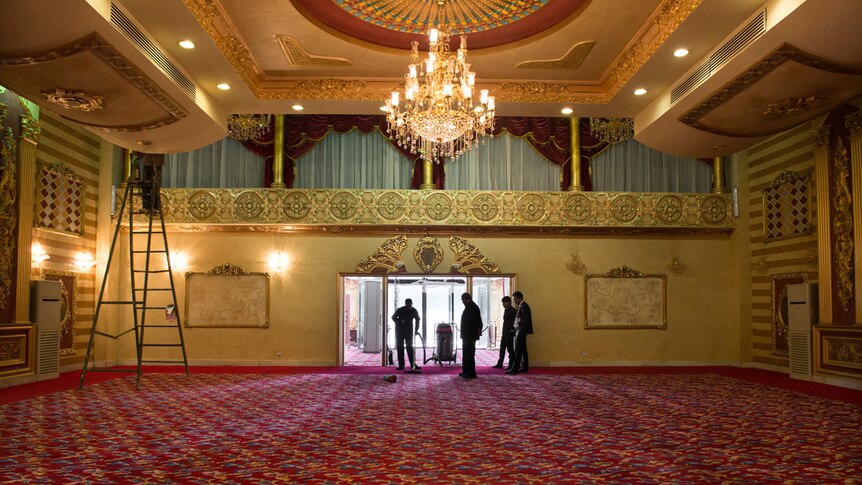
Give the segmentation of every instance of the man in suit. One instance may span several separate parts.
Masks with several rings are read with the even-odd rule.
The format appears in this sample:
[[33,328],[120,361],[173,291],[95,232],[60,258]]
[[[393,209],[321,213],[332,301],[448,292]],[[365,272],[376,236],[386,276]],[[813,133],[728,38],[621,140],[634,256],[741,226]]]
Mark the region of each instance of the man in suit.
[[514,358],[514,335],[515,337],[514,322],[516,317],[517,311],[512,305],[510,296],[504,296],[502,299],[502,304],[504,308],[503,321],[501,341],[500,345],[498,362],[492,367],[499,369],[503,367],[503,362],[506,354],[508,351],[508,365],[506,370],[510,370],[513,366]]
[[405,299],[405,305],[397,309],[391,318],[395,323],[395,335],[397,352],[398,364],[397,370],[404,370],[404,351],[406,345],[408,359],[410,364],[410,369],[415,370],[420,368],[414,364],[413,331],[413,322],[415,319],[415,332],[418,333],[420,320],[417,309],[412,306],[412,299]]
[[472,297],[470,293],[464,292],[461,298],[465,308],[462,312],[460,330],[460,334],[462,341],[462,370],[461,377],[469,379],[476,378],[475,358],[476,342],[480,338],[483,326],[480,309],[476,303],[472,301]]
[[510,374],[527,373],[529,365],[527,346],[527,335],[533,334],[531,311],[529,305],[524,301],[522,292],[517,291],[512,294],[513,301],[518,308],[515,320],[515,327],[516,331],[515,342],[515,357],[514,364],[510,370],[506,371],[506,374]]

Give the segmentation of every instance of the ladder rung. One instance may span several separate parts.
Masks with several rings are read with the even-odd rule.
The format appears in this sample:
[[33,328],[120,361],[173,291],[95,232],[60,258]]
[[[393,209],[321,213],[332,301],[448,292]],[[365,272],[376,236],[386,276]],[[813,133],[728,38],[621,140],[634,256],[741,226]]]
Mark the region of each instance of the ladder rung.
[[152,250],[148,251],[144,250],[137,250],[131,252],[136,254],[141,253],[165,253],[168,251],[162,250]]
[[181,344],[175,344],[159,343],[156,343],[152,344],[142,344],[143,347],[179,347],[183,345]]
[[171,288],[152,288],[148,289],[142,288],[135,288],[134,291],[171,291]]
[[136,303],[138,302],[130,301],[106,301],[104,300],[99,303],[101,304],[131,304]]
[[155,230],[153,231],[133,231],[130,233],[135,234],[161,234],[164,232],[160,230]]
[[151,363],[172,364],[185,364],[185,362],[183,361],[178,361],[158,360],[141,360],[141,363]]
[[146,307],[140,308],[138,309],[151,310],[166,310],[166,307],[160,306],[148,306]]
[[166,273],[170,271],[171,270],[165,269],[161,270],[134,270],[135,273]]

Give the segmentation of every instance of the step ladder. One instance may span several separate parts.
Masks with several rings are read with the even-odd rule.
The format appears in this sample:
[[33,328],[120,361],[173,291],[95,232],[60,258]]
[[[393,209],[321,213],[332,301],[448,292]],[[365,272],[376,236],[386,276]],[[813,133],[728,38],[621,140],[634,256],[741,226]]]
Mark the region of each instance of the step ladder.
[[[130,177],[127,181],[119,211],[106,266],[94,312],[93,321],[79,385],[79,390],[83,388],[88,372],[136,372],[136,389],[140,389],[143,364],[183,364],[187,377],[189,373],[188,362],[170,260],[166,230],[160,202],[158,169],[148,180]],[[134,333],[137,364],[135,369],[90,368],[90,361],[96,336],[107,337],[115,340],[129,333]],[[117,248],[118,237],[125,216],[128,230],[130,300],[105,300],[105,292]],[[104,304],[130,308],[132,315],[132,327],[115,334],[99,330],[99,321]],[[174,348],[181,351],[182,359],[146,359],[145,350],[154,351],[158,348]],[[150,341],[152,334],[157,334],[157,341]],[[145,219],[147,224],[141,224],[141,219]],[[165,329],[175,329],[175,333]]]

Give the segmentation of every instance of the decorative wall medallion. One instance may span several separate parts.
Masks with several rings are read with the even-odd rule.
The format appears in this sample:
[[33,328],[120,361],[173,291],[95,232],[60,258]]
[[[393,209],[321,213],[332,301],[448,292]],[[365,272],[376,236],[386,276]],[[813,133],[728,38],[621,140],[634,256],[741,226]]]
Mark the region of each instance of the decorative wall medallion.
[[213,195],[207,192],[197,191],[188,199],[188,210],[192,217],[199,220],[207,220],[215,213],[217,200]]
[[11,128],[4,125],[9,110],[6,105],[0,103],[0,167],[0,309],[6,308],[12,293],[13,285],[12,272],[16,265],[17,249],[17,234],[15,230],[17,226],[17,167],[14,136]]
[[291,220],[304,220],[309,213],[311,206],[311,202],[309,198],[305,193],[297,191],[287,191],[287,192],[283,199],[283,211],[286,217]]
[[567,195],[563,203],[562,213],[565,218],[572,222],[579,223],[583,223],[589,220],[592,214],[593,204],[592,200],[588,196],[581,194],[575,194],[571,195]]
[[832,162],[832,180],[830,185],[832,208],[832,238],[834,265],[834,275],[837,281],[837,295],[845,312],[849,311],[854,295],[853,258],[854,248],[853,231],[853,203],[850,179],[850,159],[842,138],[837,138],[834,158]]
[[441,221],[450,217],[452,210],[452,202],[447,195],[440,193],[434,193],[425,198],[424,203],[427,217],[435,221]]
[[703,199],[701,206],[701,213],[704,220],[713,224],[718,224],[727,219],[729,206],[726,198],[714,195],[710,195]]
[[610,270],[605,274],[606,277],[613,278],[638,278],[646,276],[645,274],[628,266],[624,265]]
[[37,192],[36,212],[33,223],[35,227],[57,231],[68,234],[79,236],[84,235],[84,209],[86,198],[86,186],[82,179],[76,175],[70,167],[62,162],[50,166],[44,167],[40,170]]
[[407,236],[399,235],[389,239],[382,245],[370,256],[356,266],[356,273],[398,273],[406,271],[405,265],[401,255],[407,246]]
[[491,194],[484,193],[476,196],[472,199],[471,209],[474,216],[477,219],[484,222],[489,222],[496,218],[499,212],[499,203],[496,197]]
[[545,211],[545,200],[537,194],[527,194],[520,197],[517,205],[520,216],[525,220],[533,222],[541,219]]
[[58,105],[63,108],[68,109],[86,112],[94,111],[102,108],[103,100],[102,96],[93,95],[82,91],[69,91],[57,88],[53,91],[42,91],[42,95],[50,102]]
[[358,201],[356,196],[349,192],[337,192],[332,198],[330,202],[330,210],[334,218],[341,220],[348,220],[356,214],[358,207]]
[[255,221],[263,213],[264,207],[263,197],[254,191],[246,191],[239,194],[234,200],[234,208],[238,218],[245,221]]
[[405,201],[404,197],[394,192],[386,192],[377,199],[377,210],[380,216],[388,221],[397,220],[403,215],[406,209]]
[[316,55],[308,53],[298,39],[289,35],[279,34],[276,39],[291,66],[349,66],[353,64],[349,59],[341,57],[332,57]]
[[813,229],[811,210],[813,196],[811,189],[811,173],[803,175],[790,171],[781,171],[775,179],[762,189],[764,214],[763,219],[764,242],[810,234]]
[[443,251],[437,238],[430,236],[426,236],[421,239],[414,250],[414,259],[425,274],[432,273],[443,259]]
[[471,274],[499,274],[500,270],[498,264],[489,260],[471,243],[467,240],[458,236],[454,236],[449,238],[449,246],[455,253],[454,259],[449,271],[454,273]]
[[639,206],[638,201],[633,195],[617,195],[612,198],[610,205],[610,212],[613,217],[620,222],[627,223],[634,221],[638,217],[639,211]]
[[655,214],[662,222],[670,224],[676,222],[681,219],[684,213],[684,203],[680,197],[673,195],[664,195],[659,197],[657,204],[656,202]]

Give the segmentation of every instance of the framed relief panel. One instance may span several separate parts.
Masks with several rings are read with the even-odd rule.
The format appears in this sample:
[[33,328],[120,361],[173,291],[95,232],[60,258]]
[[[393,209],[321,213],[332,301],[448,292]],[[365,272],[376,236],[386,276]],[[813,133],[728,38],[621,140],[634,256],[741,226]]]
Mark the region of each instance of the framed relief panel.
[[186,318],[183,325],[187,327],[264,328],[269,327],[269,288],[270,276],[266,273],[247,273],[242,268],[226,263],[205,273],[186,272]]
[[788,333],[788,309],[787,286],[791,284],[805,283],[805,273],[784,273],[772,275],[771,296],[772,320],[772,354],[785,357],[789,356]]
[[76,318],[77,312],[78,290],[78,273],[70,271],[59,271],[48,269],[41,270],[43,280],[51,280],[60,282],[61,295],[61,329],[60,356],[75,355],[76,331],[77,323]]
[[646,328],[657,329],[665,329],[667,324],[666,313],[666,274],[644,274],[627,266],[623,266],[612,270],[605,274],[585,274],[585,329],[609,328],[616,329],[642,329]]

